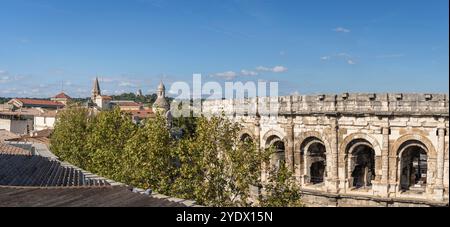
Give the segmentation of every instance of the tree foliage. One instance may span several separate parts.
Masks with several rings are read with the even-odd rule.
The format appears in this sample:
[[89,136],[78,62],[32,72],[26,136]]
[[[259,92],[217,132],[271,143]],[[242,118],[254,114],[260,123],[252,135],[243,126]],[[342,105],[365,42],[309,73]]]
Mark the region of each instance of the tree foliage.
[[260,194],[260,206],[265,207],[299,207],[304,205],[301,202],[301,197],[300,190],[293,179],[292,170],[291,172],[283,162],[278,168],[275,167],[269,164],[267,164],[265,169],[268,174],[268,179],[264,183],[264,193]]
[[[212,206],[297,206],[300,196],[299,190],[292,181],[292,174],[285,167],[271,174],[267,182],[261,182],[261,175],[272,154],[271,149],[261,151],[252,140],[241,141],[239,137],[240,127],[223,116],[177,119],[175,125],[184,126],[189,132],[188,136],[177,138],[172,136],[165,118],[160,116],[147,120],[143,126],[139,127],[133,124],[130,116],[122,112],[117,108],[111,111],[105,111],[91,117],[86,109],[80,108],[68,108],[59,115],[55,130],[51,139],[51,150],[62,159],[79,166],[99,175],[137,187],[153,190],[170,196],[195,200],[201,205]],[[265,192],[263,196],[258,196],[260,191]]]
[[86,146],[86,139],[90,133],[91,128],[90,125],[92,118],[90,117],[87,109],[74,106],[58,113],[58,119],[56,123],[54,132],[52,134],[51,139],[50,148],[58,157],[82,168],[86,168],[89,160],[88,156],[90,153]]
[[86,148],[91,151],[89,155],[90,159],[89,165],[91,170],[103,176],[115,179],[121,179],[123,175],[122,158],[125,151],[125,146],[127,142],[134,134],[136,130],[136,126],[132,122],[129,115],[122,113],[118,107],[113,110],[100,112],[90,125],[90,132],[86,139]]
[[258,152],[255,145],[250,141],[241,142],[238,138],[238,134],[240,130],[239,126],[222,117],[213,117],[209,119],[199,117],[194,137],[183,140],[179,145],[177,151],[177,156],[180,162],[180,175],[174,185],[175,193],[186,198],[193,199],[203,204],[210,206],[247,206],[251,205],[251,185],[257,185],[260,177],[261,169],[261,164],[265,159],[264,154]]
[[162,193],[170,193],[170,188],[174,180],[177,170],[172,149],[175,145],[175,141],[171,137],[168,129],[166,120],[159,115],[154,119],[148,120],[144,126],[138,129],[134,136],[129,139],[126,145],[124,155],[121,157],[124,165],[124,180],[127,184],[138,186],[145,189],[149,188],[156,189]]

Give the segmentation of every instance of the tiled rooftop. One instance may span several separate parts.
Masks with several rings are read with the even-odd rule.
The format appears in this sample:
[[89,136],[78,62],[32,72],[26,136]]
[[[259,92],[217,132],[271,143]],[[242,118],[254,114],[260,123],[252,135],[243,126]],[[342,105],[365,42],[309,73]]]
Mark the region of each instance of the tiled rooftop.
[[[17,147],[7,144],[4,143],[0,141],[0,155],[31,155],[31,152],[27,150]],[[2,167],[0,163],[0,165],[0,170]],[[1,164],[1,159],[0,162]],[[0,180],[1,182],[1,178]]]
[[152,194],[150,195],[143,190],[134,188],[100,177],[71,165],[67,163],[63,163],[58,160],[36,155],[16,155],[0,154],[0,207],[173,207],[196,206],[194,201],[172,198],[158,194]]
[[155,115],[153,111],[151,110],[126,110],[128,111],[123,111],[129,113],[134,117],[145,118],[147,118],[154,117]]
[[26,116],[36,116],[41,114],[41,111],[35,108],[21,108],[21,109],[13,111],[9,109],[5,109],[1,110],[0,108],[0,115],[21,116],[19,115]]
[[71,167],[62,166],[59,161],[53,160],[40,156],[13,155],[5,154],[0,154],[0,185],[5,186],[48,187],[85,187],[89,186],[100,187],[110,185],[104,180],[89,179],[85,176],[82,171]]
[[116,101],[112,101],[111,103],[115,104],[119,106],[123,106],[138,107],[143,105],[142,103],[138,103],[134,101],[123,101],[120,100]]
[[18,98],[14,100],[16,100],[19,101],[25,105],[36,105],[53,106],[62,107],[65,105],[59,102],[48,100],[32,99]]
[[126,187],[121,186],[109,187],[83,188],[24,188],[4,187],[0,186],[0,207],[184,207],[182,203],[173,202],[166,199],[160,199],[137,193],[134,193]]
[[0,129],[0,143],[4,141],[6,141],[12,139],[16,139],[20,138],[20,136],[16,134],[6,130]]
[[54,97],[54,98],[61,99],[70,99],[72,98],[63,92],[59,94]]

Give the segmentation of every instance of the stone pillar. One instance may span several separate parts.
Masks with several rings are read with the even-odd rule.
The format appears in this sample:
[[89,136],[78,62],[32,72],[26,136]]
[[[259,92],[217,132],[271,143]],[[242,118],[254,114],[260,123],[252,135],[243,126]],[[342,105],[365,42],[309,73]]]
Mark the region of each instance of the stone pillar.
[[382,184],[386,184],[388,183],[389,173],[389,128],[386,127],[382,129],[383,140],[382,145],[382,173],[381,182]]
[[[254,137],[255,144],[258,150],[257,151],[257,152],[261,152],[261,138],[260,117],[258,111],[257,111],[255,119],[254,129],[254,133],[255,139]],[[262,182],[266,181],[266,174],[264,168],[265,170],[265,163],[261,163],[261,166],[262,170],[260,174],[261,180]],[[263,191],[262,185],[258,185],[256,194],[253,199],[254,201],[258,201],[258,197],[260,196]]]
[[287,101],[287,107],[286,111],[289,115],[287,117],[288,119],[288,123],[285,128],[286,135],[285,146],[286,152],[285,150],[286,160],[286,166],[287,164],[289,170],[293,172],[294,170],[294,146],[295,142],[294,127],[294,118],[292,106],[293,106],[292,100],[292,96],[290,96]]
[[256,117],[255,128],[254,134],[255,136],[255,144],[257,147],[259,151],[261,148],[261,137],[260,132],[261,134],[260,121],[260,117]]
[[328,184],[328,190],[332,192],[338,192],[339,190],[339,177],[338,173],[339,165],[339,160],[338,149],[339,145],[338,138],[338,129],[339,131],[338,123],[336,118],[332,119],[331,120],[331,136],[330,134],[331,157],[332,161],[331,162],[332,165],[330,169],[331,169],[331,174]]
[[389,195],[389,127],[383,127],[382,130],[382,152],[381,163],[382,161],[381,170],[382,170],[381,181],[374,184],[374,193],[381,196],[386,197],[390,196]]
[[445,143],[445,128],[439,128],[438,131],[438,136],[437,157],[437,167],[436,184],[434,189],[436,198],[439,199],[443,199],[444,193],[443,177],[444,173],[444,165],[445,159],[444,161]]
[[286,160],[286,165],[287,165],[289,170],[292,171],[294,171],[294,128],[293,123],[291,118],[290,124],[285,127],[286,135],[286,142],[285,146],[286,152],[285,150]]

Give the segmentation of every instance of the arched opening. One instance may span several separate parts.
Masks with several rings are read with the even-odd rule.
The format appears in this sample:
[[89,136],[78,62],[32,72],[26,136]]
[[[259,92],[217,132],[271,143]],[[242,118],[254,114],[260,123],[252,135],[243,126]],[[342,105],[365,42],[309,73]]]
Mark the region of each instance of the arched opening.
[[324,161],[318,161],[320,162],[315,162],[312,164],[311,165],[310,170],[311,178],[310,183],[315,184],[323,183],[324,182],[325,168],[326,166]]
[[400,170],[400,189],[403,191],[414,191],[421,192],[425,191],[426,186],[427,182],[428,160],[427,149],[421,142],[417,141],[409,141],[400,147],[400,157],[401,161]]
[[372,186],[372,182],[375,178],[375,152],[371,144],[364,140],[354,140],[349,145],[349,153],[350,179],[351,186],[357,189],[362,188],[367,188]]
[[323,183],[326,176],[326,149],[324,143],[320,140],[316,138],[312,138],[305,140],[301,148],[301,152],[304,157],[305,170],[305,174],[304,178],[306,183],[314,184],[318,184]]
[[247,143],[251,143],[253,142],[253,138],[247,133],[245,133],[241,135],[240,140],[242,142]]
[[267,143],[268,147],[272,147],[274,149],[274,153],[272,156],[271,160],[271,164],[275,169],[279,169],[281,166],[281,165],[285,163],[285,143],[277,136],[271,136],[267,141]]

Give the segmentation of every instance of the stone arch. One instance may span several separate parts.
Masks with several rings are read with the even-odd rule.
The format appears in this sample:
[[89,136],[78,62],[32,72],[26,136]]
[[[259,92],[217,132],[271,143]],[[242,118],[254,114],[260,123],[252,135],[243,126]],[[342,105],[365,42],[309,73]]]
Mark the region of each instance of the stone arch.
[[[423,189],[431,179],[432,170],[429,168],[429,158],[428,156],[429,152],[426,146],[421,142],[417,140],[408,140],[402,144],[399,148],[397,152],[398,156],[397,163],[397,177],[399,186],[399,190],[410,190],[413,185],[421,184],[421,187],[414,187],[414,189]],[[425,172],[427,175],[427,177],[420,176]],[[417,162],[417,166],[412,163]]]
[[402,179],[401,175],[402,173],[403,155],[406,150],[410,147],[417,147],[422,149],[426,153],[427,157],[427,168],[426,187],[425,189],[428,194],[432,191],[432,187],[436,179],[437,165],[437,152],[434,146],[430,140],[426,137],[422,135],[414,134],[406,134],[397,139],[392,146],[391,152],[391,156],[397,158],[397,160],[394,165],[395,165],[395,173],[394,178],[398,185],[397,191],[401,191],[401,184]]
[[364,146],[373,150],[374,156],[373,165],[375,165],[370,167],[375,171],[371,173],[375,175],[375,179],[371,180],[378,180],[381,176],[382,172],[381,167],[381,147],[378,142],[375,138],[367,134],[361,133],[353,133],[346,137],[341,143],[339,147],[339,161],[344,163],[345,169],[345,173],[346,185],[350,188],[354,186],[354,180],[352,176],[354,171],[355,158],[358,159],[358,156],[353,156],[354,149]]
[[324,144],[326,148],[326,152],[331,152],[331,147],[326,137],[322,136],[322,134],[318,132],[314,131],[307,131],[309,132],[304,132],[299,135],[294,147],[295,151],[293,152],[300,152],[301,147],[302,145],[307,139],[312,138],[316,138],[322,141]]
[[428,155],[430,159],[436,159],[437,157],[437,153],[435,148],[432,142],[426,137],[421,135],[415,134],[407,134],[400,137],[393,143],[391,151],[391,156],[397,156],[398,158],[399,152],[399,148],[405,143],[409,141],[415,141],[413,140],[419,141],[424,144],[427,149],[429,153]]
[[309,159],[307,153],[302,153],[303,149],[309,150],[309,146],[316,144],[320,144],[324,147],[325,163],[325,167],[324,180],[325,182],[325,177],[330,175],[330,169],[332,164],[331,153],[331,147],[327,139],[320,133],[316,131],[307,131],[309,132],[304,132],[297,136],[296,142],[294,148],[294,162],[295,172],[299,179],[302,183],[306,184],[310,183],[311,171],[310,165],[312,164]]
[[270,163],[273,163],[270,165],[273,165],[278,166],[281,162],[285,162],[287,159],[287,154],[286,150],[287,142],[286,137],[281,132],[274,130],[269,130],[263,137],[263,141],[260,141],[264,144],[264,148],[267,148],[271,146],[271,145],[275,145],[276,147],[276,153],[273,154]]
[[347,147],[352,141],[360,139],[365,140],[370,143],[375,152],[376,157],[377,156],[381,156],[381,147],[378,142],[375,138],[367,134],[361,133],[353,133],[355,134],[351,134],[344,139],[341,143],[339,147],[339,153],[342,155],[346,155],[348,151],[347,152]]
[[273,136],[277,136],[282,141],[286,144],[287,144],[287,142],[286,138],[284,134],[276,130],[270,129],[263,137],[262,144],[264,144],[264,148],[267,148],[269,144],[268,143],[268,139]]
[[253,132],[250,130],[246,128],[245,128],[241,130],[238,135],[238,139],[241,140],[242,140],[244,136],[248,135],[255,143],[258,138],[255,138],[254,132]]

